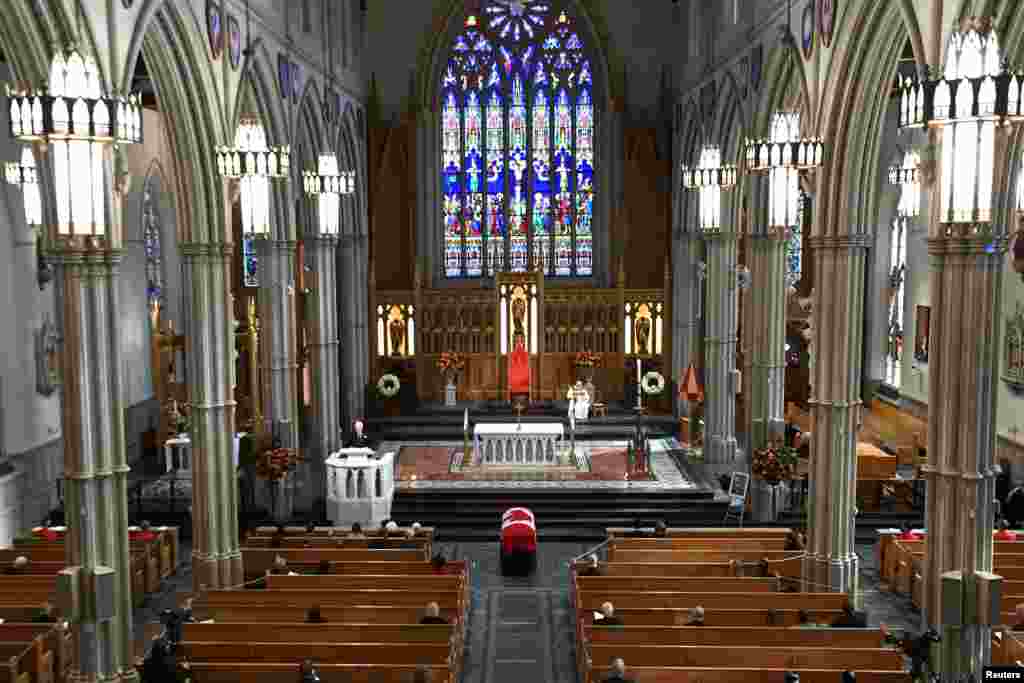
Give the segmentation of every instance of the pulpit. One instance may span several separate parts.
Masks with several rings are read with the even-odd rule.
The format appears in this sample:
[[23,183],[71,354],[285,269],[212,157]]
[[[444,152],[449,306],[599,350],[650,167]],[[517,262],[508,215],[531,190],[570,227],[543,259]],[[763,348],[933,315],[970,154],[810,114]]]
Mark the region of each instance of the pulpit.
[[378,458],[374,456],[374,451],[368,448],[345,448],[335,453],[326,459],[328,515],[336,526],[347,525],[357,522],[364,526],[369,525],[375,526],[389,518],[394,491],[394,453],[387,453]]

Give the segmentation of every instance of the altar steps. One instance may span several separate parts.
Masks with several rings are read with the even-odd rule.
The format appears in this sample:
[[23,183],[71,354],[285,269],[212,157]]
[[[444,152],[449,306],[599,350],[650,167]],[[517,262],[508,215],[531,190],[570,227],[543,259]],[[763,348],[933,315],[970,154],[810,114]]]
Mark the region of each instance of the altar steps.
[[[421,413],[407,416],[369,418],[367,427],[370,437],[379,442],[388,441],[416,442],[421,441],[450,441],[463,439],[464,417],[462,411],[455,413]],[[592,418],[576,424],[576,439],[581,441],[596,440],[625,440],[631,438],[636,422],[635,416],[624,412],[603,417]],[[539,423],[562,422],[569,430],[565,411],[523,415],[520,419],[509,412],[471,412],[471,424],[481,422],[513,424],[519,419],[524,423]],[[675,420],[670,416],[649,416],[643,420],[651,438],[663,438],[675,435],[677,427]]]
[[540,488],[509,489],[505,488],[467,488],[445,491],[435,489],[419,491],[396,490],[391,518],[403,525],[418,521],[427,526],[434,526],[443,542],[497,541],[502,513],[510,507],[523,506],[532,510],[536,517],[539,538],[543,540],[573,542],[598,542],[604,538],[606,528],[616,526],[653,526],[659,519],[671,526],[719,526],[727,504],[715,501],[712,492],[629,492],[621,490]]

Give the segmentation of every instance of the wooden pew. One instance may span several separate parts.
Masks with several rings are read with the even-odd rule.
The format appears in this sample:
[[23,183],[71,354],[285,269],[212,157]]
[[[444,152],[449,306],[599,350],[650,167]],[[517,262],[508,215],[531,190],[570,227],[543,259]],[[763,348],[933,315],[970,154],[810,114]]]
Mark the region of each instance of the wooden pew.
[[[300,535],[305,536],[347,536],[351,531],[347,528],[330,526],[316,526],[311,534],[306,527],[296,526],[285,526],[283,530],[286,536]],[[246,536],[274,536],[278,534],[278,528],[274,526],[259,526]],[[415,538],[424,537],[433,538],[435,528],[424,526],[417,531]],[[363,537],[379,537],[385,535],[385,531],[378,529],[363,530]],[[399,532],[407,533],[412,527],[399,527]]]
[[[705,628],[720,627],[785,627],[797,625],[799,621],[799,607],[775,610],[774,616],[777,621],[773,625],[772,616],[768,609],[750,607],[746,609],[705,609]],[[689,608],[647,608],[615,607],[615,614],[620,617],[627,626],[652,627],[684,626],[689,618]],[[807,609],[810,619],[817,623],[831,623],[843,614],[841,610]],[[579,615],[582,626],[593,625],[593,610],[580,610]]]
[[464,582],[463,577],[452,575],[385,575],[377,576],[355,575],[338,575],[271,575],[267,577],[267,589],[308,590],[341,590],[410,590],[423,593],[434,591],[440,592],[460,590]]
[[200,603],[212,609],[223,606],[244,606],[248,604],[258,604],[262,606],[288,606],[306,608],[317,606],[399,606],[424,608],[429,602],[436,602],[443,609],[459,609],[464,606],[462,593],[456,591],[438,592],[417,592],[406,590],[331,590],[310,589],[304,590],[211,590],[203,593]]
[[[689,577],[729,577],[742,576],[743,567],[735,563],[725,562],[710,563],[694,562],[630,562],[617,561],[601,564],[605,576]],[[800,557],[787,560],[769,562],[769,573],[777,573],[783,576],[800,576],[802,567]],[[746,567],[748,574],[756,568],[751,564]]]
[[876,649],[885,647],[882,633],[875,629],[847,629],[831,628],[801,629],[770,627],[659,626],[636,626],[627,621],[625,626],[589,626],[584,629],[585,640],[594,643],[650,644],[667,645],[726,645],[804,647],[818,646],[834,648],[859,648]]
[[386,624],[370,623],[364,624],[326,623],[321,624],[271,623],[254,622],[241,627],[236,623],[188,623],[183,625],[183,640],[201,642],[244,642],[248,641],[282,643],[333,642],[358,643],[434,643],[447,644],[453,640],[454,633],[452,625],[428,624]]
[[391,642],[387,643],[305,642],[286,642],[226,641],[222,642],[206,641],[186,641],[179,644],[180,655],[189,660],[208,662],[222,661],[227,662],[289,662],[300,664],[308,658],[323,664],[338,663],[368,665],[377,663],[414,665],[427,664],[454,666],[450,659],[450,647],[447,642],[435,643],[430,642],[414,643]]
[[352,562],[371,561],[408,562],[430,560],[422,550],[378,550],[356,549],[303,549],[287,548],[262,549],[242,548],[243,563],[247,577],[255,577],[264,575],[266,571],[272,568],[276,557],[280,556],[290,563],[295,563],[310,567],[316,567],[322,560]]
[[[371,561],[361,562],[349,562],[330,562],[330,570],[332,574],[336,574],[349,576],[366,575],[379,576],[396,574],[401,575],[411,575],[434,574],[434,569],[431,563],[422,561],[402,562]],[[446,570],[458,573],[466,573],[466,561],[459,560],[457,561],[449,561],[446,566]]]
[[[791,529],[770,527],[760,528],[726,528],[718,527],[702,528],[697,527],[693,528],[667,528],[666,536],[672,538],[696,538],[703,537],[741,539],[770,539],[777,538],[784,539]],[[635,537],[629,535],[635,533],[634,529],[619,527],[606,528],[606,533],[609,538]]]
[[671,577],[625,576],[580,576],[576,578],[578,589],[590,592],[628,592],[632,591],[681,592],[723,592],[766,593],[779,591],[779,580],[772,578],[736,577],[725,578],[711,577],[706,578],[694,577],[683,578]]
[[800,551],[763,550],[745,551],[717,552],[714,548],[700,549],[615,549],[609,548],[609,560],[627,562],[710,562],[714,563],[725,562],[732,560],[750,562],[765,559],[772,561],[778,561],[802,555]]
[[[288,536],[276,539],[282,548],[324,547],[376,549],[405,549],[409,548],[429,551],[431,544],[430,539],[417,537],[413,538],[395,537],[363,538],[355,538],[320,536],[313,537]],[[265,548],[272,547],[276,538],[259,536],[246,538],[243,548]]]
[[54,675],[52,654],[45,651],[42,638],[33,638],[28,641],[0,642],[0,679],[5,683],[32,683],[38,681],[52,681]]
[[706,609],[750,609],[753,604],[760,609],[777,609],[840,610],[848,603],[848,596],[841,593],[750,593],[656,592],[650,591],[640,592],[581,591],[577,592],[577,608],[598,611],[603,603],[608,601],[615,605],[633,608],[686,608],[700,606]]
[[[270,681],[283,681],[298,680],[300,667],[293,663],[251,662],[209,662],[189,661],[189,672],[192,683],[266,683]],[[409,683],[416,671],[417,665],[387,664],[367,664],[317,664],[322,683]],[[434,683],[454,683],[454,677],[448,665],[429,665]]]
[[903,655],[896,650],[885,648],[829,648],[817,646],[802,647],[781,647],[777,646],[755,647],[743,645],[713,646],[661,645],[625,645],[610,643],[592,643],[590,647],[592,661],[609,662],[615,657],[623,657],[627,664],[634,662],[642,666],[661,667],[709,667],[720,666],[728,662],[742,662],[745,667],[758,667],[782,669],[794,667],[803,667],[815,669],[850,670],[904,671]]
[[[693,683],[697,681],[705,681],[717,683],[778,683],[782,680],[786,671],[793,671],[800,674],[801,683],[834,683],[840,678],[836,670],[810,669],[798,666],[779,669],[764,668],[682,667],[652,667],[632,666],[627,663],[627,677],[633,679],[638,683]],[[857,683],[911,683],[911,676],[907,673],[892,671],[874,671],[856,670]],[[588,681],[596,681],[605,678],[610,670],[608,665],[594,667],[588,674]]]
[[[197,618],[212,619],[218,623],[283,623],[296,624],[305,620],[307,611],[306,607],[264,605],[254,600],[251,604],[237,605],[209,605],[199,602],[194,605]],[[420,606],[342,606],[320,604],[320,615],[331,624],[365,624],[388,625],[417,624],[424,615],[425,604]],[[459,608],[441,608],[440,615],[454,624],[459,620]]]
[[611,545],[621,548],[630,548],[634,547],[641,549],[654,547],[683,548],[719,548],[743,550],[752,549],[772,549],[783,550],[785,545],[785,538],[740,538],[711,536],[689,537],[635,537],[615,538],[611,540]]
[[55,576],[61,570],[67,566],[67,563],[63,561],[56,562],[52,561],[30,561],[24,571],[19,574],[0,573],[0,577],[9,576],[22,576],[26,575],[47,576]]

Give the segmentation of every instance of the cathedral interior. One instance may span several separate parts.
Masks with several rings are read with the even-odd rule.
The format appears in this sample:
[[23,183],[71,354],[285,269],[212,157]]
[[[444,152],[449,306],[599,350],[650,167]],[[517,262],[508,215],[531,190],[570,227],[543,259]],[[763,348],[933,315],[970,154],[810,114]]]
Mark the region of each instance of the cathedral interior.
[[13,681],[433,681],[667,682],[984,680],[993,671],[1024,675],[1024,515],[1024,2],[1000,0],[5,0],[0,30],[1,134],[0,247],[0,350],[0,647]]

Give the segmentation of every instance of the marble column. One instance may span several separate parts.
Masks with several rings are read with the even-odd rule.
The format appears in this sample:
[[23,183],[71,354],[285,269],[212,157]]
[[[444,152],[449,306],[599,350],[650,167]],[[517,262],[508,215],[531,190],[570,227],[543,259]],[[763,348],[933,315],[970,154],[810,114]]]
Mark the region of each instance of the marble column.
[[[934,216],[928,246],[931,263],[931,302],[929,364],[929,407],[927,464],[921,468],[927,483],[926,514],[927,537],[924,576],[923,618],[928,625],[943,629],[941,574],[947,571],[992,572],[995,481],[996,402],[998,387],[1002,273],[1006,247],[1005,228],[973,232],[970,225],[940,224]],[[980,664],[988,661],[990,650],[989,626],[965,625],[958,648],[944,633],[943,654],[959,652],[955,659],[944,664],[980,676]],[[1000,150],[1009,149],[1009,129],[997,127],[995,146],[997,161],[1007,162]],[[1010,177],[997,163],[995,178]],[[1004,603],[1002,610],[1014,608]]]
[[337,283],[341,300],[341,314],[342,330],[340,335],[341,353],[340,363],[343,381],[341,410],[344,421],[341,426],[347,433],[354,419],[364,417],[359,399],[362,388],[355,380],[358,374],[356,343],[358,342],[355,330],[357,315],[355,298],[353,294],[357,284],[357,275],[355,271],[355,236],[348,234],[340,237],[340,255],[339,270],[340,278]]
[[[701,259],[701,242],[694,234],[680,230],[675,233],[673,244],[672,310],[673,314],[672,359],[672,376],[680,382],[691,362],[696,363],[700,345],[700,329],[702,313],[702,284],[698,265]],[[692,417],[693,406],[684,398],[676,397],[676,417]]]
[[[72,678],[82,681],[138,681],[138,674],[134,667],[134,653],[128,531],[124,410],[119,328],[119,280],[120,249],[75,238],[73,242],[60,244],[53,255],[61,271],[63,338],[60,348],[63,372],[62,426],[64,438],[64,475],[68,533],[65,554],[73,584],[59,596],[72,630]],[[93,578],[112,581],[112,603],[98,604],[99,593],[88,595]],[[122,199],[115,191],[115,205]]]
[[269,369],[265,395],[265,422],[268,433],[277,434],[285,447],[298,447],[298,431],[296,378],[298,365],[296,350],[295,287],[296,242],[289,240],[268,239],[259,243],[260,267],[260,302],[263,337],[267,342],[263,344],[265,367]]
[[[716,468],[733,463],[737,452],[735,433],[735,409],[737,374],[735,366],[736,355],[738,294],[737,259],[738,236],[731,226],[723,225],[720,230],[702,234],[706,244],[707,283],[706,293],[705,382],[706,405],[704,458],[706,463]],[[723,222],[729,219],[723,210]]]
[[313,295],[309,301],[309,313],[308,318],[312,334],[309,342],[312,385],[312,410],[314,417],[314,457],[321,461],[340,447],[338,379],[339,375],[338,358],[339,349],[337,305],[337,238],[308,237],[306,243],[306,248],[314,275]]
[[369,306],[368,293],[370,275],[369,270],[369,243],[365,230],[356,236],[353,254],[354,261],[353,268],[355,280],[349,294],[354,300],[355,317],[353,324],[355,339],[353,350],[357,370],[351,380],[356,387],[355,406],[358,416],[364,416],[366,408],[365,403],[367,385],[369,381],[369,339],[368,334]]
[[752,281],[745,307],[744,342],[744,354],[747,374],[746,407],[747,446],[750,453],[765,446],[773,438],[783,436],[784,428],[785,326],[786,321],[785,242],[780,230],[761,230],[750,235],[747,259]]
[[210,244],[193,243],[180,245],[185,268],[185,285],[190,294],[192,315],[188,331],[188,370],[192,423],[192,499],[193,536],[192,547],[193,584],[194,590],[224,588],[241,584],[243,579],[238,533],[238,486],[233,457],[235,427],[234,374],[234,329],[230,289],[233,245],[229,243]]
[[853,546],[856,474],[856,437],[860,422],[864,319],[864,287],[867,249],[870,243],[870,235],[859,232],[840,236],[812,237],[809,241],[816,280],[829,286],[814,287],[813,304],[817,334],[814,341],[815,355],[819,360],[814,367],[813,395],[810,402],[813,422],[807,525],[809,536],[803,571],[810,590],[821,592],[848,592],[856,599],[858,562]]

